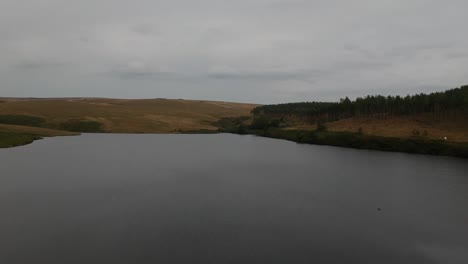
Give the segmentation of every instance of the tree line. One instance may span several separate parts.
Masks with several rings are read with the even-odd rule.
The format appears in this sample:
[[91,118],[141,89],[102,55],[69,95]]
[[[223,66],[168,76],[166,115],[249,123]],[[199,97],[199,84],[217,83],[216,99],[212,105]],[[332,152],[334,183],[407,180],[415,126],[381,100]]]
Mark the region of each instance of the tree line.
[[357,116],[400,116],[424,113],[430,113],[436,116],[442,117],[450,115],[462,114],[464,115],[468,114],[468,84],[459,88],[452,89],[442,92],[438,92],[427,94],[408,95],[404,97],[398,96],[388,96],[376,95],[368,96],[351,100],[347,97],[337,102],[309,102],[291,103],[259,106],[251,111],[254,116],[262,116],[262,115],[279,117],[290,116],[296,116],[318,120],[330,121]]

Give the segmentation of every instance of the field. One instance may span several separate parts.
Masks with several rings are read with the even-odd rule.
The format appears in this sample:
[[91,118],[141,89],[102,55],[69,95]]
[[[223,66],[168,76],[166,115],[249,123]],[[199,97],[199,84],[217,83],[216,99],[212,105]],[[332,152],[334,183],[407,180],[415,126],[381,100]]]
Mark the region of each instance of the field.
[[[0,116],[9,117],[31,117],[43,119],[42,127],[81,132],[139,133],[180,133],[192,131],[217,131],[217,127],[213,123],[224,117],[247,116],[256,105],[224,102],[168,99],[153,99],[135,100],[88,98],[70,98],[68,99],[2,99],[0,105]],[[41,122],[33,119],[35,127]],[[30,126],[26,121],[22,125]]]

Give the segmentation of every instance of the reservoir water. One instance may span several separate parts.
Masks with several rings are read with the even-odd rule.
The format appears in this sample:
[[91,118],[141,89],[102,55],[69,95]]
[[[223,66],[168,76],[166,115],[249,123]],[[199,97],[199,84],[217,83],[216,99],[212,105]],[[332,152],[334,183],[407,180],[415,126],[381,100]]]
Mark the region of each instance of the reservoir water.
[[225,134],[209,135],[123,135],[88,134],[76,137],[61,137],[44,139],[27,146],[0,150],[0,264],[38,263],[57,264],[132,263],[217,263],[384,263],[468,263],[468,161],[463,159],[348,149],[324,146],[304,145],[281,140]]

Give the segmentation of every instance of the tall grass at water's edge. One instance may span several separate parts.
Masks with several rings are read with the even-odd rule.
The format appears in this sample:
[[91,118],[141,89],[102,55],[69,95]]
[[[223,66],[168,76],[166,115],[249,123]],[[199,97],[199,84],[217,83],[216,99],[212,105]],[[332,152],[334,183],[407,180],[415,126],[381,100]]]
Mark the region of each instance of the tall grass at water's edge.
[[0,124],[16,125],[45,128],[54,129],[73,132],[96,133],[103,132],[102,125],[101,123],[95,121],[75,119],[71,119],[59,122],[47,122],[44,118],[35,116],[21,115],[0,115]]
[[36,140],[42,139],[42,137],[41,136],[23,133],[9,132],[0,132],[0,148],[6,148],[18,146],[25,145],[29,144]]

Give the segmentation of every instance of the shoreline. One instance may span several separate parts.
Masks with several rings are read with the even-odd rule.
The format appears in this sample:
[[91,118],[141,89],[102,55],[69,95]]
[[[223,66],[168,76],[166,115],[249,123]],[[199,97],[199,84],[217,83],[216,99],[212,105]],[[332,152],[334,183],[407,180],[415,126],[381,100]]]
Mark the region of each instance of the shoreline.
[[[457,143],[425,139],[416,137],[412,138],[396,138],[373,136],[358,133],[344,132],[313,131],[297,130],[285,130],[277,129],[234,131],[221,129],[217,131],[190,131],[175,133],[163,133],[166,134],[195,134],[204,134],[209,135],[223,133],[228,133],[242,135],[253,135],[263,137],[286,140],[298,143],[317,145],[324,145],[348,148],[375,150],[390,152],[398,152],[420,154],[439,156],[449,156],[468,159],[468,143]],[[50,136],[23,133],[9,132],[0,132],[0,148],[12,148],[31,144],[35,141]],[[127,133],[130,134],[159,134],[157,133]],[[111,132],[108,134],[121,134]],[[58,135],[61,136],[73,136],[71,135]]]
[[220,132],[244,135],[253,135],[270,138],[281,139],[299,143],[317,145],[324,145],[347,148],[375,150],[390,152],[397,152],[419,154],[438,156],[449,156],[468,159],[468,143],[461,143],[447,142],[439,140],[431,140],[418,137],[410,138],[399,138],[372,136],[358,133],[346,132],[311,131],[297,130],[267,129],[269,130],[255,130],[233,131],[225,130]]

